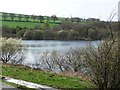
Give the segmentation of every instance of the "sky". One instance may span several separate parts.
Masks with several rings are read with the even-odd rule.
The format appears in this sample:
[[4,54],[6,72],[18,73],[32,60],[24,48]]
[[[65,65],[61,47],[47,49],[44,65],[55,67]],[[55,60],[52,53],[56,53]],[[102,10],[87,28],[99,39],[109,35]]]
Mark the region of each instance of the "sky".
[[117,20],[117,15],[118,1],[120,0],[0,0],[0,12],[4,12],[15,13],[21,14],[36,15],[44,15],[49,16],[56,15],[58,17],[73,17],[88,18],[98,18],[105,21],[109,20],[110,14],[114,12],[116,13],[115,18],[113,19],[114,21]]

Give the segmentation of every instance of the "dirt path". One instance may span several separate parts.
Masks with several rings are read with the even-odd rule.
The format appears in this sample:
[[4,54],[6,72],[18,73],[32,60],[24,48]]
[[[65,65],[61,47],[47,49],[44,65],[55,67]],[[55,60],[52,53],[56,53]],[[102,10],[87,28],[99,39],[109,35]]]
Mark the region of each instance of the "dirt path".
[[18,89],[9,85],[8,85],[4,83],[0,82],[0,90],[21,90],[19,89]]

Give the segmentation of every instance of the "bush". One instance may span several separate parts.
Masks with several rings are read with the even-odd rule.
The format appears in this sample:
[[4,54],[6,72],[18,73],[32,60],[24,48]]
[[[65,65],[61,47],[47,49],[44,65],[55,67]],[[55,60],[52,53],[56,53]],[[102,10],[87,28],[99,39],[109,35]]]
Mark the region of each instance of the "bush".
[[63,40],[67,40],[68,34],[69,33],[65,30],[61,30],[57,32],[58,39]]
[[32,30],[28,30],[24,33],[23,38],[23,39],[28,40],[32,40],[33,32]]
[[46,30],[42,33],[44,34],[44,39],[47,40],[51,40],[56,39],[56,32],[52,30]]
[[25,30],[21,30],[17,32],[17,37],[19,38],[23,37],[23,36],[26,31]]
[[106,90],[108,88],[118,88],[120,84],[120,76],[119,78],[120,72],[120,63],[119,54],[120,52],[118,50],[118,40],[105,40],[100,44],[101,45],[97,47],[99,48],[96,48],[92,46],[88,49],[86,50],[85,55],[86,65],[88,73],[92,79],[95,85],[99,88],[104,88],[101,90]]
[[79,35],[80,34],[76,31],[72,30],[70,30],[68,38],[70,40],[74,40],[78,39]]
[[31,39],[39,40],[43,39],[43,31],[41,30],[37,30],[33,31],[33,38]]
[[72,30],[68,31],[70,30],[61,30],[57,32],[58,39],[63,40],[74,40],[78,39],[79,35],[80,34],[76,31]]
[[[58,70],[56,71],[60,72],[59,71],[63,72],[65,71],[80,72],[78,71],[82,70],[83,66],[82,65],[83,61],[82,63],[83,59],[82,61],[82,52],[77,51],[80,49],[76,48],[73,52],[73,50],[69,50],[68,52],[62,52],[54,50],[55,51],[49,52],[47,51],[42,54],[40,58],[40,61],[41,65],[40,65],[42,69],[46,69],[52,71]],[[80,53],[77,53],[78,52]]]
[[22,47],[21,40],[10,38],[8,39],[4,38],[0,38],[0,43],[1,41],[0,46],[1,48],[0,53],[1,51],[0,60],[4,63],[9,63],[7,62],[14,63],[20,63],[21,62],[23,57],[22,52]]

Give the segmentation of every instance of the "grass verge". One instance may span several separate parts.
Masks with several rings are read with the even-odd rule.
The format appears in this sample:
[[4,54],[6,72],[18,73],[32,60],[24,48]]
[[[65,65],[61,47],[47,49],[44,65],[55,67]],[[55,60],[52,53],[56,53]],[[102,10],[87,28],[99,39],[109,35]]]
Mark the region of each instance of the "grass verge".
[[72,77],[60,75],[54,74],[56,73],[47,72],[40,70],[33,70],[27,67],[20,66],[14,65],[2,65],[2,75],[11,77],[17,79],[19,79],[35,83],[49,86],[55,88],[94,88],[93,83],[92,85],[91,81],[87,80],[83,80],[82,78],[74,77],[72,75]]

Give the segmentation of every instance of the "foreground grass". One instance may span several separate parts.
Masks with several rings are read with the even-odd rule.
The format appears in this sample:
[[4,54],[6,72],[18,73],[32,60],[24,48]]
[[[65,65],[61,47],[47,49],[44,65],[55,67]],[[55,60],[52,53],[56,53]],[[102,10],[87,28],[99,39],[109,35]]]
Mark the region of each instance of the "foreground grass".
[[40,70],[31,70],[30,68],[26,68],[22,66],[12,65],[3,65],[2,68],[2,74],[6,76],[13,77],[11,78],[19,79],[31,82],[40,84],[50,86],[56,88],[90,88],[94,87],[90,81],[81,79],[82,78],[75,77],[71,77],[60,75],[58,75],[54,73],[47,72]]

